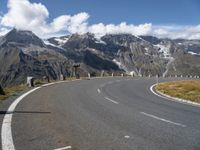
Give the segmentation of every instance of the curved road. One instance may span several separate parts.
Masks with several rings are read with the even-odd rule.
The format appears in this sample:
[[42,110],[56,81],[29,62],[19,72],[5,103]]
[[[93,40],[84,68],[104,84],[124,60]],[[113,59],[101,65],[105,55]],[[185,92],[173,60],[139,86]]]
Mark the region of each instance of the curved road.
[[155,83],[155,78],[119,78],[109,78],[86,80],[63,83],[53,85],[39,89],[24,98],[18,105],[15,110],[12,121],[12,134],[16,150],[50,150],[62,148],[76,150],[200,150],[200,107],[197,107],[163,99],[153,94],[149,89],[151,85]]

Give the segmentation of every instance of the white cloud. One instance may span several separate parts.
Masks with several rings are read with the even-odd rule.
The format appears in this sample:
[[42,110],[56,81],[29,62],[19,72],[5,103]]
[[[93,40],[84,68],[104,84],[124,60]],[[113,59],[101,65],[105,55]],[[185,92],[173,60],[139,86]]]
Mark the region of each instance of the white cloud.
[[5,26],[14,27],[18,28],[19,29],[32,29],[32,27],[37,26],[45,25],[45,19],[48,18],[49,14],[49,13],[46,7],[40,3],[31,3],[27,0],[9,0],[8,3],[7,8],[8,6],[8,13],[4,15],[1,21],[1,24]]
[[173,25],[171,26],[154,26],[151,32],[152,35],[163,38],[170,38],[175,39],[179,38],[188,39],[200,39],[200,25],[192,26],[183,26]]
[[77,14],[73,16],[67,15],[63,15],[56,18],[50,23],[47,22],[47,21],[49,17],[49,13],[46,7],[40,3],[32,3],[28,0],[9,0],[8,3],[7,8],[8,6],[8,11],[5,15],[0,18],[0,24],[5,28],[12,28],[14,27],[18,29],[25,30],[30,30],[42,37],[46,37],[48,36],[60,34],[62,32],[67,32],[74,33],[78,32],[82,33],[86,32],[87,28],[87,24],[86,22],[90,16],[85,12]]
[[143,24],[136,26],[131,24],[129,25],[125,22],[120,23],[122,24],[117,25],[111,24],[105,25],[102,23],[96,24],[89,26],[88,31],[97,35],[100,36],[107,34],[118,34],[123,33],[128,34],[141,35],[145,35],[149,34],[152,28],[152,24]]
[[89,14],[84,12],[77,14],[73,16],[71,16],[70,21],[68,25],[68,29],[67,27],[68,32],[73,33],[78,33],[82,34],[88,32],[88,25],[87,21],[89,18]]
[[32,3],[28,0],[8,0],[8,5],[7,3],[8,11],[5,15],[0,15],[0,35],[7,33],[11,28],[15,27],[22,30],[30,30],[37,34],[38,36],[43,37],[47,37],[66,34],[69,33],[77,33],[82,34],[88,32],[94,33],[98,37],[102,36],[106,34],[117,34],[124,33],[138,35],[151,35],[163,38],[167,37],[168,38],[177,38],[196,39],[200,39],[200,25],[192,26],[184,26],[172,25],[162,26],[152,25],[151,23],[147,23],[138,25],[128,24],[125,22],[116,25],[114,24],[104,24],[102,23],[89,25],[88,21],[89,17],[90,17],[88,13],[84,12],[79,13],[72,16],[70,15],[65,15],[59,16],[49,23],[48,20],[49,16],[49,12],[47,8],[43,4],[39,3]]
[[10,31],[9,29],[5,28],[1,27],[3,28],[0,27],[0,36],[2,36],[6,34]]

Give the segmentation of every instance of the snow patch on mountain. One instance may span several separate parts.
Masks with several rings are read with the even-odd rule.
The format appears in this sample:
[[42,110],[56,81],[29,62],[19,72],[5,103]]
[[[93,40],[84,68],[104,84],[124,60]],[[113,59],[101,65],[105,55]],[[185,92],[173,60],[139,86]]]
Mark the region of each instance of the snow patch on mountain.
[[[166,77],[169,71],[170,65],[173,64],[173,63],[175,59],[171,56],[170,49],[170,45],[168,44],[169,45],[156,44],[158,45],[153,45],[158,48],[159,48],[159,54],[160,52],[167,61],[168,59],[168,63],[167,63],[165,72],[162,74],[164,78],[165,77]],[[176,70],[176,68],[174,68],[175,66],[174,67],[173,65],[174,70]]]
[[60,46],[64,44],[68,41],[69,38],[65,37],[66,38],[54,38],[55,42],[56,40]]
[[149,50],[149,49],[150,48],[146,47],[144,48],[147,53]]
[[44,44],[49,45],[53,47],[58,48],[64,50],[61,46],[58,46],[49,42],[48,40],[43,40]]
[[100,39],[96,38],[95,43],[99,44],[103,44],[105,45],[108,44],[104,41]]
[[117,65],[118,65],[119,68],[124,70],[124,71],[128,72],[127,68],[119,61],[115,59],[111,60]]
[[175,59],[172,57],[170,57],[168,63],[167,63],[165,72],[163,73],[163,77],[166,77],[169,71],[170,64],[171,65],[174,61]]
[[135,35],[134,35],[135,37],[143,41],[144,42],[148,42],[139,36]]
[[170,49],[170,45],[166,45],[156,44],[158,45],[153,45],[158,48],[159,48],[159,52],[163,54],[164,58],[169,59],[171,59]]
[[200,55],[200,54],[194,53],[196,52],[188,51],[189,54],[194,55]]
[[121,62],[116,60],[117,59],[113,59],[114,64],[115,62],[120,68],[122,65],[122,63]]

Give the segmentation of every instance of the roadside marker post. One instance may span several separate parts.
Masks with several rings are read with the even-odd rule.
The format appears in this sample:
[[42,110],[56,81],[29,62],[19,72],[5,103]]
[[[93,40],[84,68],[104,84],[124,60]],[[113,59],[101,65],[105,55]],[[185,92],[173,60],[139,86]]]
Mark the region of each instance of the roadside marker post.
[[60,74],[60,80],[63,81],[64,79],[64,78],[63,74]]
[[90,73],[88,73],[88,77],[90,80],[91,77]]
[[105,76],[104,75],[104,70],[102,70],[101,73],[101,77]]
[[156,82],[158,85],[159,81],[158,80],[159,76],[157,74],[156,77]]
[[34,87],[34,78],[30,76],[28,77],[27,78],[27,85],[30,87]]

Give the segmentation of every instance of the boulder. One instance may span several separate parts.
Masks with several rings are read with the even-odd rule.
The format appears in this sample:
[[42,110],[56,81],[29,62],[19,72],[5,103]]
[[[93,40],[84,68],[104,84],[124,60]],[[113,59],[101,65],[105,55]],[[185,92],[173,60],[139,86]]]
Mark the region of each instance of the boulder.
[[5,95],[5,93],[1,85],[0,86],[0,95]]

